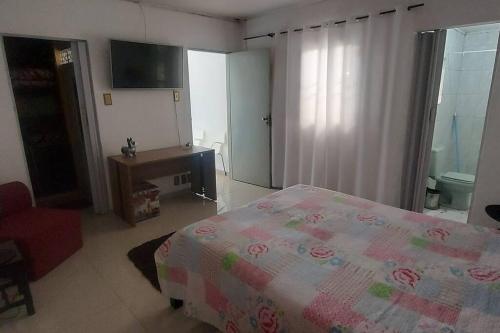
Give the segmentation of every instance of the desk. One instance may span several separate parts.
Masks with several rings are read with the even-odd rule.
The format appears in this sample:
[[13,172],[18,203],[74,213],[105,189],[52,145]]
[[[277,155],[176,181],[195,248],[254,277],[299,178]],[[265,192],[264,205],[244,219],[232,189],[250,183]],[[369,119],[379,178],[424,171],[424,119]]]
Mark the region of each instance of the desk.
[[131,225],[135,225],[132,201],[134,186],[148,179],[152,179],[191,171],[191,190],[195,193],[202,194],[211,199],[216,200],[215,153],[213,149],[195,146],[189,149],[179,146],[139,152],[138,151],[135,158],[127,158],[121,155],[113,156],[108,157],[110,180],[112,192],[113,206],[114,213],[121,217]]

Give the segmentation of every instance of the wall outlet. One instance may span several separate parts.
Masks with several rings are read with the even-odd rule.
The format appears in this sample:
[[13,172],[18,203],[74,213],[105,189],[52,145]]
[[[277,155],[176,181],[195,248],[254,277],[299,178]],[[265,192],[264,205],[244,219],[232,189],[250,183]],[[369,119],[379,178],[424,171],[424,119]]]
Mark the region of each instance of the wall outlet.
[[176,90],[173,91],[174,102],[179,102],[180,100],[180,92]]
[[180,182],[179,176],[174,176],[174,185],[177,186],[181,183]]
[[181,183],[183,184],[187,183],[187,178],[186,174],[182,174],[184,175],[181,175]]
[[103,93],[104,106],[105,105],[107,106],[112,105],[112,97],[111,93]]

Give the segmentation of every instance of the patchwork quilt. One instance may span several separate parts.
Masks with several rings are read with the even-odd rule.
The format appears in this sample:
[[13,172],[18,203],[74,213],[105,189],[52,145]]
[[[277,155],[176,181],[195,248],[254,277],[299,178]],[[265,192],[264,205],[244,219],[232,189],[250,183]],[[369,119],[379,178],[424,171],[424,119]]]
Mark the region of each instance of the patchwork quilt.
[[500,234],[491,229],[458,223],[398,209],[336,192],[303,185],[298,185],[270,195],[239,209],[203,220],[182,229],[164,243],[155,253],[158,275],[163,294],[167,297],[184,300],[184,310],[186,314],[211,324],[223,332],[263,332],[267,333],[302,332],[434,332],[444,333],[500,332]]

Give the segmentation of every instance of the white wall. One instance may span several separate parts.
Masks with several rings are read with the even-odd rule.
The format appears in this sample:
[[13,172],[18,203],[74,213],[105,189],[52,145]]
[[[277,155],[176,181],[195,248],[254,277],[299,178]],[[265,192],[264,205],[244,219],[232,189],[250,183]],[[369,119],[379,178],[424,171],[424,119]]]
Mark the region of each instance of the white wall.
[[[226,54],[218,53],[194,51],[188,51],[189,80],[192,126],[194,137],[203,135],[203,139],[199,145],[211,148],[213,143],[217,141],[225,143],[222,152],[227,173],[229,170],[229,165],[227,135],[227,106],[226,61]],[[220,156],[216,156],[216,168],[223,171],[223,166]]]
[[[329,0],[305,6],[292,7],[278,10],[252,19],[246,22],[245,34],[249,36],[278,31],[289,28],[293,28],[316,24],[331,20],[340,20],[366,14],[376,14],[382,10],[391,9],[397,6],[406,6],[410,1],[392,0]],[[413,41],[416,32],[420,31],[464,25],[500,21],[500,0],[426,0],[424,7],[414,10],[406,17],[405,30],[401,32],[402,44],[406,44],[410,49],[403,52],[412,51],[413,44],[407,41]],[[500,163],[500,131],[494,129],[500,128],[500,66],[497,67],[496,81],[493,86],[483,146],[478,174],[476,191],[471,214],[470,222],[478,224],[493,226],[497,225],[484,213],[484,205],[491,203],[500,203],[500,184],[498,170]],[[272,40],[268,38],[249,42],[248,47],[263,47],[272,45]],[[408,56],[408,66],[413,66],[413,59]],[[411,83],[409,77],[407,84]]]
[[[104,156],[118,154],[127,136],[136,138],[139,150],[150,149],[178,145],[177,127],[171,90],[111,90],[109,62],[109,38],[137,41],[144,41],[144,26],[142,14],[137,4],[119,0],[1,0],[0,5],[0,34],[9,34],[86,40],[88,43],[98,118]],[[241,49],[241,28],[237,23],[175,12],[144,6],[147,23],[147,41],[203,49],[222,51],[231,51]],[[22,146],[19,128],[10,89],[8,73],[2,45],[0,46],[0,143],[0,183],[15,180],[20,180],[29,184],[29,178]],[[183,100],[178,104],[179,122],[182,142],[191,141],[191,125],[187,89],[182,92]],[[111,91],[113,95],[113,106],[103,106],[102,93]]]

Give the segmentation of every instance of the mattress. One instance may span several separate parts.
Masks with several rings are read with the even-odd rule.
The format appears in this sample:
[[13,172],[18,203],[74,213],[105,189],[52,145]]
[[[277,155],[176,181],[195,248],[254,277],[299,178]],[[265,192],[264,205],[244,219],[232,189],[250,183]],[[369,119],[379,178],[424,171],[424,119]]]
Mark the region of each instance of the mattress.
[[500,235],[493,229],[459,223],[406,211],[336,192],[303,185],[297,185],[265,197],[239,209],[205,219],[180,230],[156,251],[155,258],[161,289],[165,297],[183,300],[185,314],[211,324],[223,332],[439,332],[500,332]]

